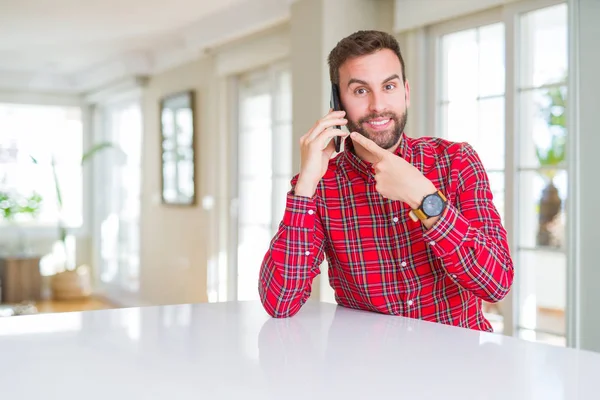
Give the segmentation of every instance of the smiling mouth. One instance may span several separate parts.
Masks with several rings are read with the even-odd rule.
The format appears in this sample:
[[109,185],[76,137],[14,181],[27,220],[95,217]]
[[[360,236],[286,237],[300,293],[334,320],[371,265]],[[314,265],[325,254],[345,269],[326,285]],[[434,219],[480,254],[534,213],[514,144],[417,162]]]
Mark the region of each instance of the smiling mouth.
[[384,128],[388,126],[390,124],[391,120],[391,118],[385,118],[387,119],[383,119],[373,120],[367,121],[367,124],[373,128],[378,129]]

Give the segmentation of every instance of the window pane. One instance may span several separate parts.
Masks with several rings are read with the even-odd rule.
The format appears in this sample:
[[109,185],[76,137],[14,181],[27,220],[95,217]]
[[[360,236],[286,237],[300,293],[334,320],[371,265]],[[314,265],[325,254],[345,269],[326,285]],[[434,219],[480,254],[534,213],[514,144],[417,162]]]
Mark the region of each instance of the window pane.
[[78,184],[70,184],[68,183],[80,182],[82,178],[82,170],[78,163],[70,166],[66,165],[61,165],[56,167],[56,171],[57,179],[60,185],[62,202],[63,202],[62,217],[68,226],[79,226],[83,223],[82,196],[83,195],[81,186]]
[[547,89],[540,89],[522,92],[520,98],[521,118],[519,139],[520,143],[520,164],[524,167],[549,167],[564,166],[565,162],[566,150],[566,86]]
[[242,301],[247,300],[254,300],[258,299],[258,279],[261,262],[268,248],[272,236],[270,228],[256,225],[247,225],[239,227],[238,248],[238,300]]
[[442,38],[442,100],[440,105],[441,123],[441,135],[452,141],[470,143],[478,153],[486,169],[500,171],[505,168],[505,156],[504,53],[504,26],[501,22],[447,35]]
[[272,175],[272,131],[270,125],[263,128],[241,131],[239,135],[239,172],[241,178],[260,177],[268,177]]
[[536,87],[550,83],[563,81],[566,77],[568,60],[567,49],[568,40],[567,31],[567,4],[561,4],[528,13],[521,17],[521,32],[522,36],[520,41],[521,47],[521,78],[520,87]]
[[444,130],[444,137],[452,141],[463,142],[467,142],[473,145],[477,141],[478,135],[477,123],[478,103],[475,99],[468,101],[458,101],[443,105],[441,114],[442,118],[442,126]]
[[501,217],[502,221],[504,221],[505,197],[505,176],[504,172],[488,172],[488,175],[493,196],[493,202]]
[[290,122],[284,123],[275,126],[275,133],[273,142],[273,146],[276,146],[273,156],[273,173],[277,175],[283,175],[292,177],[292,126]]
[[479,96],[503,95],[505,91],[505,71],[504,26],[502,23],[495,24],[482,27],[478,30],[479,38]]
[[480,156],[484,165],[487,169],[502,170],[505,166],[505,126],[504,97],[481,100],[478,104],[478,127],[476,140],[471,143]]
[[247,73],[239,77],[237,86],[239,103],[237,172],[238,198],[238,250],[237,254],[238,266],[238,299],[243,300],[257,299],[258,272],[265,253],[283,215],[286,201],[286,194],[290,189],[290,182],[292,175],[292,101],[291,72],[287,69],[273,67]]
[[240,128],[243,132],[249,129],[260,129],[269,128],[271,123],[271,96],[267,93],[260,93],[253,95],[250,93],[245,93],[241,95],[240,114]]
[[290,122],[292,118],[292,91],[291,72],[288,70],[277,73],[277,91],[275,97],[276,101],[274,105],[275,107],[275,122],[279,123],[282,122]]
[[565,245],[565,233],[566,215],[567,175],[566,171],[562,170],[557,172],[546,172],[527,171],[519,174],[519,206],[518,210],[519,232],[519,245],[526,248],[543,247],[552,247],[561,250]]
[[[105,122],[106,131],[102,131],[103,139],[118,147],[119,152],[112,149],[96,154],[102,167],[98,171],[98,177],[103,187],[95,206],[99,215],[101,260],[100,277],[103,282],[125,290],[134,292],[139,290],[140,261],[139,256],[140,238],[139,225],[141,201],[141,160],[142,138],[142,117],[139,103],[131,102],[98,109],[98,111]],[[165,170],[166,174],[175,174],[176,152],[166,154],[172,161]],[[166,194],[176,200],[178,195],[177,191],[174,187]],[[179,177],[185,172],[180,165]]]
[[[42,198],[41,209],[35,220],[40,225],[55,225],[59,219],[57,199],[52,170],[52,159],[56,163],[59,183],[65,205],[65,221],[68,226],[74,227],[82,225],[82,174],[80,163],[82,152],[82,126],[80,109],[76,107],[68,107],[10,104],[0,104],[0,191],[10,193],[14,198],[28,197],[37,192]],[[28,217],[16,219],[31,224],[35,219]]]
[[478,76],[478,53],[477,34],[475,29],[472,29],[447,35],[442,38],[443,64],[442,89],[442,100],[449,100],[451,101],[469,99],[475,99],[478,94],[478,81],[476,77]]
[[287,193],[291,190],[290,180],[292,180],[286,176],[287,177],[279,177],[273,179],[273,203],[272,217],[273,215],[272,224],[273,232],[277,231],[279,224],[283,217],[285,209],[287,197]]
[[504,145],[505,141],[504,116],[504,97],[474,101],[451,102],[442,106],[442,125],[444,136],[451,141],[466,142],[472,145],[479,155],[486,169],[493,170],[504,170]]
[[270,177],[266,178],[248,179],[241,180],[239,184],[239,220],[241,224],[263,224],[269,227],[271,223],[272,203],[272,181]]
[[537,329],[564,335],[565,331],[566,281],[566,255],[560,252],[539,250],[526,251],[519,251],[518,258],[519,279],[517,281],[520,313],[519,323],[521,327],[533,330]]

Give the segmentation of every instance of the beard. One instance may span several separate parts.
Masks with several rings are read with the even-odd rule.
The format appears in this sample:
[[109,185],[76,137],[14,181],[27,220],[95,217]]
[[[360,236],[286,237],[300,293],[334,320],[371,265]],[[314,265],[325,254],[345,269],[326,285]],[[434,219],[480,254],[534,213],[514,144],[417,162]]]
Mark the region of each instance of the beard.
[[[387,112],[379,114],[373,113],[363,117],[356,122],[354,121],[348,120],[347,127],[350,132],[356,132],[376,143],[380,147],[387,150],[393,147],[398,143],[403,132],[407,121],[407,107],[404,112],[399,118],[397,114],[391,112]],[[382,131],[369,132],[368,128],[363,128],[364,124],[375,118],[390,118],[394,123],[392,128]]]

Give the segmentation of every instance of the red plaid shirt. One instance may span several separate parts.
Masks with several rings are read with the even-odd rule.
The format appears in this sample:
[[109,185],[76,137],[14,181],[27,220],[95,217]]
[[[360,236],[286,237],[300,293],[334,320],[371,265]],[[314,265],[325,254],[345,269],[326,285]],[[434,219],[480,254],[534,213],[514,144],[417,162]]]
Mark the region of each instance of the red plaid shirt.
[[[491,326],[482,313],[482,301],[496,302],[504,298],[512,286],[514,272],[505,232],[493,202],[487,174],[476,152],[467,143],[455,143],[437,138],[410,138],[404,135],[396,153],[421,171],[448,198],[448,205],[437,223],[429,230],[409,217],[410,207],[405,203],[384,198],[376,190],[372,165],[354,155],[351,140],[346,140],[346,150],[331,161],[312,198],[294,196],[293,190],[288,193],[285,213],[261,265],[259,283],[259,294],[265,310],[273,317],[288,317],[296,314],[309,297],[312,283],[326,255],[329,267],[329,281],[338,304],[347,307],[420,319],[491,332]],[[292,181],[292,188],[298,180],[296,175]]]

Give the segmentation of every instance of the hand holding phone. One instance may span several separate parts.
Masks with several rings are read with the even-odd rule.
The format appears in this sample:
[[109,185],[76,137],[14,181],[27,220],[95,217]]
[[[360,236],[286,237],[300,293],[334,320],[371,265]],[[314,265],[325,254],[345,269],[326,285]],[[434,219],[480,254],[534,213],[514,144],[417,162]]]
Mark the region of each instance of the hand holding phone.
[[[300,138],[300,170],[298,180],[295,187],[295,194],[299,196],[312,197],[314,194],[318,184],[326,172],[330,161],[335,151],[335,140],[332,144],[332,139],[341,136],[347,137],[347,133],[342,131],[340,128],[348,122],[345,117],[345,111],[331,111],[317,122],[307,133]],[[330,129],[337,126],[339,129]]]
[[[334,111],[343,111],[341,104],[339,90],[339,86],[332,82],[330,106]],[[334,137],[335,151],[340,153],[341,143],[341,137],[339,136]],[[341,126],[337,125],[334,127],[337,129],[341,129]]]

